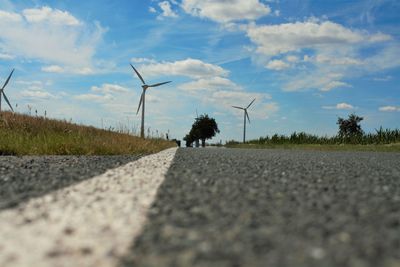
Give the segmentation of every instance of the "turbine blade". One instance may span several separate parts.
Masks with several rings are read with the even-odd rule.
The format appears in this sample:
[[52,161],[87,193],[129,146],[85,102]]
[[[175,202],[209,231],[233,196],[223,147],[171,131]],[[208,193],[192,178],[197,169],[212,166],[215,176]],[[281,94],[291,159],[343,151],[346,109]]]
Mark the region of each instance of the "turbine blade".
[[7,97],[3,91],[3,94],[4,98],[12,111],[14,112],[14,111]]
[[239,109],[244,110],[244,108],[236,106],[233,106],[231,107],[235,108]]
[[254,102],[256,99],[252,99],[254,100],[248,105],[246,109],[250,107]]
[[138,71],[134,68],[132,64],[130,64],[133,69],[144,85],[146,84],[144,80]]
[[247,110],[245,110],[245,113],[249,123],[250,123],[250,120]]
[[139,104],[137,111],[138,112],[136,113],[137,115],[139,111],[143,101],[143,96],[144,92],[142,92]]
[[168,82],[156,83],[158,84],[149,85],[149,87],[155,87],[163,85],[172,82],[170,81],[166,81]]
[[15,69],[14,68],[8,77],[5,83],[2,88],[2,90],[6,87]]

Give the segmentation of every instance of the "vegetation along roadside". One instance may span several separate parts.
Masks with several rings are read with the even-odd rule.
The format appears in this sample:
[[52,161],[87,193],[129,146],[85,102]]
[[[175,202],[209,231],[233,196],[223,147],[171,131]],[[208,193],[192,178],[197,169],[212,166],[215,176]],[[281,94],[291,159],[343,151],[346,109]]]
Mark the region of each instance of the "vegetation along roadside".
[[271,148],[294,149],[319,150],[362,151],[400,152],[400,129],[384,129],[381,127],[372,133],[365,133],[362,129],[360,123],[363,118],[351,113],[347,119],[339,118],[337,122],[338,128],[338,134],[332,137],[324,136],[320,136],[309,134],[302,132],[298,133],[294,132],[289,136],[275,134],[271,136],[262,137],[243,143],[232,141],[226,142],[226,147],[235,148]]
[[7,112],[2,112],[0,118],[0,155],[115,155],[138,154],[146,154],[155,153],[164,149],[175,146],[174,142],[168,141],[161,138],[148,138],[144,139],[127,133],[122,133],[109,130],[100,129],[93,127],[80,125],[64,121],[31,116]]

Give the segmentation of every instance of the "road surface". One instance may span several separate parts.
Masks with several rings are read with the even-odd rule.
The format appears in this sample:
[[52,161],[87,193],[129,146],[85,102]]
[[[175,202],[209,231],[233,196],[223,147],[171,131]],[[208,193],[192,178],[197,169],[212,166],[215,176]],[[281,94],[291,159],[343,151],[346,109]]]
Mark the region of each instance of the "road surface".
[[[134,226],[135,220],[121,220],[110,238],[122,231],[129,239],[121,242],[127,248],[114,253],[101,248],[86,246],[72,253],[68,247],[36,260],[48,260],[61,266],[77,257],[82,260],[77,263],[97,264],[104,262],[103,266],[275,266],[295,267],[308,266],[323,267],[350,266],[357,267],[368,266],[400,267],[400,153],[336,152],[272,150],[216,149],[179,149],[174,156],[167,154],[168,160],[157,158],[157,164],[148,169],[145,162],[131,166],[130,173],[143,166],[148,176],[145,180],[142,172],[126,181],[137,180],[141,183],[124,185],[125,201],[135,203],[123,214],[118,214],[108,219],[110,223],[135,211],[135,206],[142,203],[137,195],[145,190],[152,190],[151,196],[140,211],[146,215],[140,226]],[[15,263],[30,263],[29,255],[22,260],[17,252],[7,262],[0,242],[0,261],[7,266],[19,266]],[[33,199],[16,206],[25,213],[37,206],[50,205]],[[30,221],[15,228],[18,231],[28,228],[38,220],[42,220],[41,226],[58,221],[30,216]],[[0,213],[0,221],[10,221],[16,209],[11,207]],[[80,220],[74,239],[84,238],[79,236],[80,228],[91,227]],[[158,174],[164,176],[145,188],[141,187]],[[59,239],[48,246],[63,246],[63,235],[58,235]],[[118,193],[120,189],[107,193],[107,187],[103,191],[105,196]],[[101,177],[103,183],[107,183],[109,174]],[[115,183],[119,180],[116,175],[110,182]],[[79,185],[99,178],[93,178],[75,185]],[[85,257],[95,257],[90,261],[84,261]],[[161,166],[165,171],[153,171]],[[50,203],[60,201],[56,196]],[[107,201],[108,205],[119,201]],[[135,228],[134,232],[123,232]],[[34,229],[23,232],[27,234]]]
[[66,187],[103,173],[107,170],[122,165],[139,158],[139,156],[26,156],[22,157],[4,156],[0,156],[0,210],[16,206],[23,202],[35,197],[37,197],[58,189]]

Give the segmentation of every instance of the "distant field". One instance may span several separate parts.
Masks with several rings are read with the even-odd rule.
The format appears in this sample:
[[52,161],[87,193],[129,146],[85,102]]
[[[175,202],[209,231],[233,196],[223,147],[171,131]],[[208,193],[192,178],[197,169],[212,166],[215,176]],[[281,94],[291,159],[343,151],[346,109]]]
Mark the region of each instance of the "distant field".
[[0,119],[0,155],[108,155],[145,154],[154,153],[170,147],[175,146],[175,143],[161,139],[142,139],[138,137],[127,134],[110,131],[71,123],[64,121],[24,115],[7,112],[2,112]]
[[330,151],[365,151],[388,152],[400,152],[400,143],[388,144],[382,144],[360,145],[346,144],[336,145],[332,145],[326,144],[322,145],[316,144],[251,144],[245,143],[247,144],[227,144],[226,147],[233,148],[242,148],[265,149],[292,149],[307,150]]

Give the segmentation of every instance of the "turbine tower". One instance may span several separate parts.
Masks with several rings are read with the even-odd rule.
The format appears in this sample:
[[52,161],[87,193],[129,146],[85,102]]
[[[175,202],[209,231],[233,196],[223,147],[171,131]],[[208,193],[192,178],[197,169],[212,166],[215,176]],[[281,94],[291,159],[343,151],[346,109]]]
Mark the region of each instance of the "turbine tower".
[[3,86],[0,90],[0,111],[1,113],[1,108],[2,96],[4,96],[4,98],[11,110],[13,111],[13,109],[7,97],[4,92],[4,90],[7,85],[8,84],[11,77],[14,71],[14,69],[13,69],[7,79]]
[[232,106],[233,108],[240,109],[244,111],[244,124],[243,139],[243,143],[245,143],[246,139],[246,117],[248,121],[250,124],[250,120],[247,110],[253,103],[256,99],[252,99],[254,100],[245,108],[236,106]]
[[156,87],[172,82],[170,81],[165,82],[149,85],[148,86],[138,71],[134,68],[132,64],[130,64],[134,71],[141,81],[142,83],[142,89],[143,89],[138,107],[137,111],[137,115],[140,109],[140,107],[142,107],[142,111],[141,130],[141,135],[140,133],[141,138],[144,138],[145,136],[144,131],[145,111],[145,94],[147,89],[151,87]]

